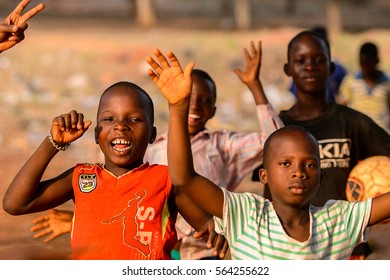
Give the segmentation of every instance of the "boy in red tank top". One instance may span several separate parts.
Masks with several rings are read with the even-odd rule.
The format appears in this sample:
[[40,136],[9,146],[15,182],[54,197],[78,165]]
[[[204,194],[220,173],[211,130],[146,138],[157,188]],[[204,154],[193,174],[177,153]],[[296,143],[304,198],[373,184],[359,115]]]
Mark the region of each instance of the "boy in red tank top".
[[[55,155],[69,147],[71,143],[81,137],[93,122],[84,119],[84,115],[75,111],[54,118],[49,134],[15,177],[4,196],[3,207],[9,213],[15,215],[25,214],[50,209],[72,199],[75,203],[75,212],[72,224],[71,241],[73,259],[139,259],[143,260],[170,259],[170,252],[177,241],[175,226],[177,210],[188,220],[194,228],[199,230],[212,218],[195,205],[182,193],[173,188],[168,172],[167,166],[153,165],[142,162],[147,145],[154,142],[156,134],[153,103],[148,94],[141,87],[129,82],[118,82],[104,91],[101,97],[97,114],[97,124],[95,128],[95,140],[104,155],[104,164],[78,164],[53,178],[41,181],[43,174]],[[220,242],[216,248],[221,248]]]

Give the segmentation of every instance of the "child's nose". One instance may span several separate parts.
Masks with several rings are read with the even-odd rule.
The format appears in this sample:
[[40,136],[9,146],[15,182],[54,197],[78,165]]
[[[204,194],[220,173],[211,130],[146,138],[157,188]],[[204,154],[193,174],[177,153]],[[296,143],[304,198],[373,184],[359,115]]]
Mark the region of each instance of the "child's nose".
[[201,101],[195,98],[192,98],[190,101],[190,107],[193,108],[199,108],[201,105]]
[[127,123],[127,122],[120,120],[119,119],[116,123],[114,128],[121,131],[126,130],[130,129],[129,128],[128,124]]
[[292,175],[293,177],[297,177],[301,179],[305,179],[307,176],[306,172],[305,171],[304,167],[297,166]]
[[308,60],[305,64],[305,68],[311,70],[317,68],[317,64],[318,64],[316,61],[312,60]]

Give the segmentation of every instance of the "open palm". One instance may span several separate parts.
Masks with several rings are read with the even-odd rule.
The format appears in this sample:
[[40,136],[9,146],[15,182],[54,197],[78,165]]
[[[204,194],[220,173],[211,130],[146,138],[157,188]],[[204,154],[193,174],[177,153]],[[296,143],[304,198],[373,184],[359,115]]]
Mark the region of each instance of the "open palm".
[[170,105],[175,105],[179,104],[190,95],[192,86],[191,72],[194,66],[193,62],[189,63],[185,68],[184,73],[181,67],[179,62],[176,57],[172,52],[167,52],[168,60],[159,50],[155,50],[154,53],[158,61],[148,56],[147,61],[152,68],[148,72],[149,75],[163,94],[168,101]]

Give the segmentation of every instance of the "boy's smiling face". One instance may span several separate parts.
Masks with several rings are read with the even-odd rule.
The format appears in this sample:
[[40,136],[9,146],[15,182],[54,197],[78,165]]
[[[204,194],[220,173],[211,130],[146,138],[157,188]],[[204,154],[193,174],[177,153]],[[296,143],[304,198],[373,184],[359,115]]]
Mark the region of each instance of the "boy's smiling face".
[[319,154],[317,141],[313,137],[302,130],[296,130],[287,128],[273,138],[268,147],[267,155],[264,160],[265,169],[260,170],[260,177],[263,183],[268,183],[272,196],[273,202],[280,205],[288,205],[296,207],[307,207],[319,188],[321,176]]
[[145,151],[149,143],[154,141],[156,134],[156,130],[153,124],[153,108],[146,96],[135,89],[125,86],[116,86],[105,93],[102,97],[98,111],[97,120],[97,125],[95,129],[95,134],[96,140],[105,157],[105,165],[106,169],[118,175],[114,170],[130,170],[142,164]]
[[311,93],[324,92],[327,88],[328,79],[334,68],[334,64],[331,62],[328,49],[324,41],[316,37],[309,34],[305,34],[298,38],[296,40],[291,46],[288,57],[288,62],[284,67],[286,75],[291,76],[297,86],[298,92]]
[[208,81],[196,75],[192,75],[193,83],[190,101],[189,115],[188,120],[188,127],[189,133],[191,137],[195,135],[199,132],[205,129],[205,126],[208,120],[214,116],[216,110],[215,103],[215,97],[212,92],[211,87],[208,83]]

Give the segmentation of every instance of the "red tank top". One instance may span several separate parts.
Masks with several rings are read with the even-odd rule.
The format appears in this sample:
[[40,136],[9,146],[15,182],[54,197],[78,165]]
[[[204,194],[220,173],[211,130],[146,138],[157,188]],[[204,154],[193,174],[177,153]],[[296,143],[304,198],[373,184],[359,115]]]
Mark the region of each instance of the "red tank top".
[[74,168],[72,183],[75,196],[75,211],[71,236],[71,243],[73,259],[121,259],[144,260],[170,259],[170,253],[177,240],[175,228],[176,210],[168,209],[168,202],[172,186],[167,166],[145,164],[134,170],[119,177],[115,176],[99,165],[79,164]]

